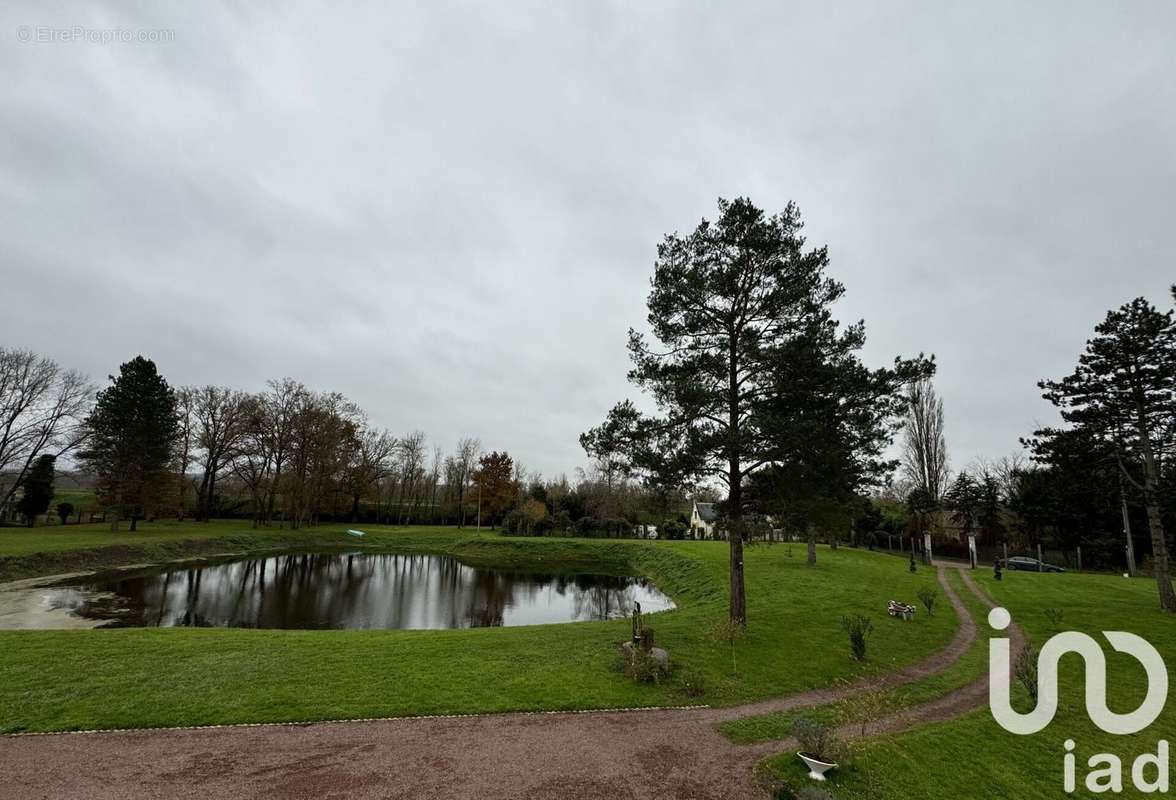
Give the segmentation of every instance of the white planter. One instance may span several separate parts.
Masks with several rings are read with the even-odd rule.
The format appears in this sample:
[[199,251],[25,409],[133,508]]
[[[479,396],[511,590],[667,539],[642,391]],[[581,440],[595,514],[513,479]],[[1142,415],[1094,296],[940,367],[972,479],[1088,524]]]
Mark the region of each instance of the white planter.
[[822,762],[803,753],[799,752],[797,754],[809,769],[809,777],[816,781],[825,781],[824,773],[836,767],[838,764]]

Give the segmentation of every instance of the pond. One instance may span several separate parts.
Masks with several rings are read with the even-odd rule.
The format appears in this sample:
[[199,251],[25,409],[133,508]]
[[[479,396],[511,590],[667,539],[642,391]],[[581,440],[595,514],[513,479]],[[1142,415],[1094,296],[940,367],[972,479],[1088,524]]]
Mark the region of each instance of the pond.
[[126,573],[110,573],[38,590],[42,603],[55,613],[105,626],[160,627],[180,626],[303,629],[441,629],[542,624],[619,618],[630,615],[637,602],[644,613],[674,608],[674,602],[643,578],[596,574],[548,574],[472,567],[447,556],[322,552],[252,557],[225,562],[163,567]]

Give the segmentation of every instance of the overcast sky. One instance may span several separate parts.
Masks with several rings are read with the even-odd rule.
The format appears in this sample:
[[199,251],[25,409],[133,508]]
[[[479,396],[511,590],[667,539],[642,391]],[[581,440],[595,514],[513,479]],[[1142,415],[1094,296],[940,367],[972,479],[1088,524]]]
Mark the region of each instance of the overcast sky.
[[1176,194],[1176,3],[1078,2],[1049,3],[726,3],[482,2],[260,4],[3,3],[0,18],[0,345],[35,349],[101,379],[138,352],[153,358],[173,385],[214,383],[258,390],[267,378],[291,375],[316,388],[342,391],[395,433],[421,428],[446,449],[468,434],[550,476],[584,463],[576,437],[628,394],[626,329],[641,324],[657,241],[714,214],[717,197],[747,196],[770,212],[797,201],[811,242],[829,244],[832,274],[848,286],[838,314],[867,321],[869,364],[924,350],[937,356],[953,466],[1012,452],[1036,423],[1055,419],[1034,382],[1067,373],[1104,311],[1141,294],[1169,306]]

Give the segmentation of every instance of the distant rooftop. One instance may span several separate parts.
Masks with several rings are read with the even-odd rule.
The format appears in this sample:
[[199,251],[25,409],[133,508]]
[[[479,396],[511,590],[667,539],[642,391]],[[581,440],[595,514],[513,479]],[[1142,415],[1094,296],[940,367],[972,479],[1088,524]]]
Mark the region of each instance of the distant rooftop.
[[710,523],[714,522],[719,518],[719,514],[714,508],[714,503],[695,503],[699,517],[705,522]]

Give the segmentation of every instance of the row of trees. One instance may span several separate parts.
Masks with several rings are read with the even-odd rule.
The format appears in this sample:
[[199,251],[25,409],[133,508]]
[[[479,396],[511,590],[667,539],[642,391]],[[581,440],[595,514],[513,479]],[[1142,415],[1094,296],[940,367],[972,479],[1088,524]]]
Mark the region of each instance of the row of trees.
[[[1096,328],[1071,375],[1039,383],[1045,397],[1059,409],[1066,428],[1046,428],[1036,431],[1028,444],[1047,481],[1071,472],[1075,458],[1105,480],[1102,495],[1119,493],[1125,535],[1123,539],[1130,570],[1136,569],[1129,508],[1133,502],[1141,505],[1145,513],[1153,567],[1162,609],[1176,612],[1176,595],[1170,579],[1168,542],[1164,519],[1172,497],[1171,488],[1176,479],[1171,461],[1176,452],[1176,320],[1172,310],[1161,311],[1142,297],[1109,312]],[[1176,285],[1171,292],[1176,300]]]
[[457,508],[456,523],[464,525],[480,447],[476,438],[461,439],[455,452],[446,458],[437,447],[430,452],[423,432],[398,437],[370,425],[362,409],[337,392],[317,392],[290,378],[270,381],[263,392],[250,393],[219,386],[170,388],[150,360],[138,357],[123,365],[109,387],[101,392],[87,423],[88,438],[81,456],[83,467],[96,475],[100,503],[116,527],[120,518],[130,518],[132,530],[140,517],[168,512],[182,519],[192,505],[196,519],[203,522],[219,514],[246,512],[256,526],[279,524],[298,527],[343,517],[401,524],[435,516],[449,502]]
[[1044,397],[1059,409],[1063,426],[1041,428],[1023,441],[1030,461],[1018,456],[964,470],[950,481],[944,437],[943,406],[928,381],[912,385],[908,398],[902,494],[910,533],[949,526],[961,536],[976,534],[981,541],[1027,547],[1039,544],[1068,549],[1082,547],[1090,562],[1137,571],[1141,548],[1150,560],[1162,609],[1176,610],[1169,563],[1170,533],[1176,526],[1176,320],[1173,310],[1161,310],[1142,297],[1106,313],[1069,376],[1039,382]]
[[[943,405],[930,382],[935,364],[927,358],[896,359],[892,367],[870,370],[857,357],[865,341],[862,322],[841,329],[829,310],[844,288],[826,275],[828,259],[825,248],[806,249],[795,205],[770,218],[746,199],[720,201],[717,221],[703,221],[688,236],[668,235],[658,249],[647,316],[652,339],[630,330],[631,382],[646,393],[657,412],[646,413],[630,400],[616,405],[602,424],[582,434],[581,444],[606,474],[636,477],[654,495],[717,482],[726,494],[719,506],[730,545],[730,617],[738,625],[746,622],[742,547],[766,518],[808,538],[811,563],[816,532],[879,528],[917,534],[950,524],[962,537],[974,532],[991,541],[1073,538],[1105,544],[1111,510],[1120,514],[1129,569],[1135,571],[1132,520],[1141,508],[1162,608],[1176,610],[1167,559],[1176,471],[1169,466],[1176,446],[1176,329],[1172,316],[1140,298],[1106,315],[1071,376],[1040,383],[1045,397],[1059,408],[1066,427],[1038,430],[1027,443],[1033,463],[1015,458],[949,475]],[[903,479],[896,504],[878,492],[901,462]],[[901,460],[884,457],[894,434],[905,431]]]
[[[226,515],[251,517],[255,526],[313,524],[321,519],[495,525],[508,518],[514,531],[532,533],[611,532],[665,516],[666,498],[598,466],[581,472],[574,483],[562,476],[552,481],[530,472],[505,452],[484,452],[478,438],[462,438],[448,456],[417,431],[399,437],[370,425],[361,409],[338,393],[316,392],[291,379],[270,381],[263,392],[251,393],[218,386],[172,388],[150,360],[139,356],[124,364],[98,394],[85,378],[29,352],[0,351],[0,398],[6,421],[0,452],[9,468],[0,472],[4,501],[31,522],[50,509],[55,462],[68,455],[95,484],[97,508],[115,528],[126,519],[133,531],[141,518],[162,515],[203,520]],[[673,513],[681,513],[686,498],[678,494],[673,501]]]

